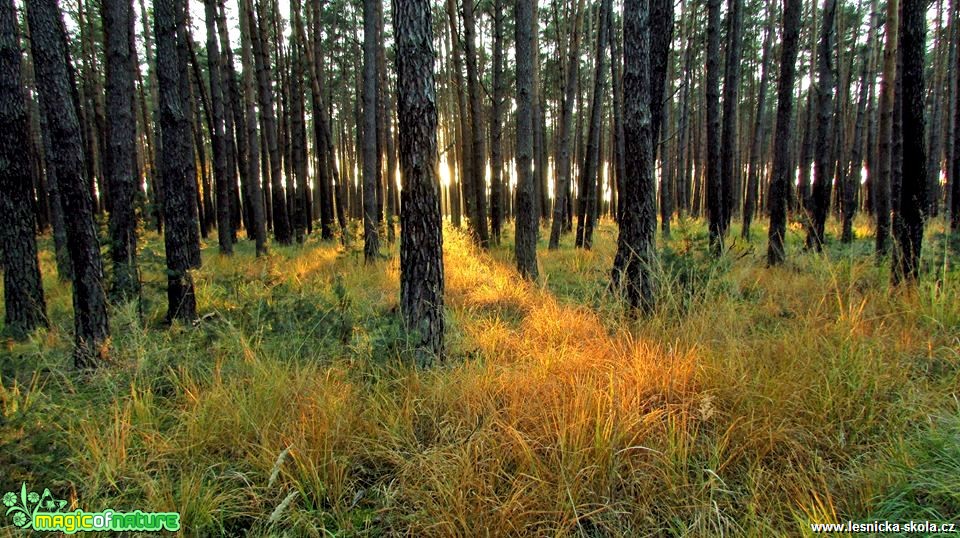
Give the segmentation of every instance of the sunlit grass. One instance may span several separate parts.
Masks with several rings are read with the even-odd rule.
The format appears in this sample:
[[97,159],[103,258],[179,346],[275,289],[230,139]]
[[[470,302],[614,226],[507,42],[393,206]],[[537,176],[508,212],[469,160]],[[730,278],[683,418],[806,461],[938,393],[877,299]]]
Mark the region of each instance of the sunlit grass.
[[[738,239],[719,261],[707,257],[704,225],[690,220],[676,223],[656,268],[662,301],[652,316],[635,320],[605,293],[617,235],[615,225],[601,224],[592,251],[541,249],[541,283],[523,282],[512,268],[512,232],[491,253],[480,252],[457,230],[445,229],[445,251],[448,358],[433,370],[414,369],[397,317],[399,269],[394,247],[379,265],[364,265],[359,247],[309,241],[304,247],[272,247],[270,256],[254,260],[252,245],[242,240],[233,259],[218,256],[214,240],[204,248],[204,267],[195,274],[202,322],[165,327],[161,241],[148,233],[142,250],[145,302],[113,310],[113,366],[82,379],[68,367],[72,324],[69,287],[56,281],[49,244],[42,256],[52,326],[0,357],[0,464],[5,471],[0,485],[47,487],[85,509],[178,510],[189,535],[465,535],[772,535],[805,533],[807,523],[863,518],[960,517],[953,478],[960,370],[960,295],[957,270],[943,271],[937,224],[931,227],[926,276],[918,290],[893,290],[886,265],[875,265],[869,236],[849,246],[831,245],[826,254],[801,253],[802,229],[791,227],[789,263],[773,270],[764,267],[765,242],[758,227],[752,244]],[[862,217],[855,228],[861,238],[870,228]]]

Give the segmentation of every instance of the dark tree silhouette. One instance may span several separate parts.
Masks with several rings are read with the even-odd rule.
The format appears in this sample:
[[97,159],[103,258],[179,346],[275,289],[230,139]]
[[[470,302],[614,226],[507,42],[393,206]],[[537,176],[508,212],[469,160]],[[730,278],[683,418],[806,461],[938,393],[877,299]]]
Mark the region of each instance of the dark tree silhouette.
[[106,68],[107,148],[105,166],[105,175],[110,194],[110,251],[113,268],[113,291],[118,297],[129,299],[139,296],[139,281],[137,265],[137,226],[134,201],[137,190],[138,171],[136,161],[136,120],[134,112],[134,77],[136,60],[133,43],[134,29],[133,6],[131,0],[102,0],[103,23],[106,45]]
[[833,132],[833,95],[835,87],[834,67],[832,61],[834,50],[837,4],[836,0],[824,0],[820,37],[817,56],[818,64],[816,90],[817,106],[814,176],[808,219],[807,247],[821,251],[824,239],[826,217],[829,212],[834,171]]
[[227,148],[228,142],[225,130],[224,86],[222,80],[220,55],[218,42],[219,38],[215,25],[217,15],[216,0],[204,0],[207,37],[207,58],[212,129],[210,133],[213,153],[216,200],[216,217],[220,254],[229,255],[233,254],[233,245],[236,236],[231,218],[231,196],[230,181],[235,181],[235,175],[227,172]]
[[656,228],[656,188],[653,170],[653,145],[649,103],[652,95],[649,75],[650,37],[647,2],[643,0],[626,0],[624,10],[624,129],[626,172],[623,183],[623,213],[621,217],[617,253],[614,261],[613,280],[614,289],[623,292],[631,308],[649,311],[655,306],[656,292],[653,271],[656,260],[655,232]]
[[723,211],[721,162],[720,131],[721,127],[720,118],[720,14],[721,0],[707,0],[707,4],[706,89],[706,183],[710,244],[712,251],[719,253],[723,247]]
[[467,86],[470,104],[471,132],[473,137],[471,154],[472,162],[470,169],[473,175],[471,183],[474,190],[475,218],[471,220],[471,228],[480,246],[486,248],[489,242],[489,232],[487,227],[485,170],[486,166],[486,151],[485,146],[486,134],[483,123],[484,112],[482,104],[481,86],[476,46],[476,36],[473,0],[463,0],[463,14],[466,68],[467,72]]
[[926,140],[924,110],[924,64],[927,3],[921,0],[903,0],[902,9],[901,45],[903,74],[902,85],[903,145],[902,173],[897,206],[894,216],[895,245],[892,274],[895,283],[917,280],[919,274],[920,258],[928,199],[927,194]]
[[45,301],[37,252],[35,215],[32,206],[32,180],[28,160],[23,158],[22,152],[28,141],[28,117],[21,82],[21,52],[17,19],[13,0],[0,0],[0,268],[3,272],[3,285],[6,329],[14,337],[21,338],[33,330],[47,324]]
[[65,29],[57,0],[32,0],[26,3],[41,108],[49,132],[51,148],[57,149],[48,155],[48,166],[54,169],[59,183],[67,233],[67,243],[74,272],[73,295],[75,330],[74,364],[79,368],[96,368],[108,356],[109,326],[100,246],[93,216],[93,203],[88,179],[85,175],[82,134],[77,110]]
[[785,258],[784,239],[786,228],[786,215],[790,184],[793,174],[789,153],[792,138],[793,108],[793,90],[795,77],[800,27],[801,0],[785,0],[780,61],[780,70],[777,93],[778,98],[773,168],[773,176],[770,187],[770,224],[768,232],[768,242],[767,261],[769,265],[782,264]]
[[178,319],[189,320],[196,318],[196,301],[192,277],[190,270],[200,265],[199,257],[198,218],[193,205],[195,178],[191,172],[191,125],[185,114],[188,96],[183,94],[183,77],[187,76],[186,59],[178,49],[178,31],[181,19],[185,19],[186,3],[181,0],[158,2],[155,7],[154,18],[157,53],[156,58],[160,105],[159,118],[162,143],[159,158],[159,168],[164,196],[163,214],[166,225],[164,236],[167,270],[168,320]]
[[377,93],[376,56],[377,41],[376,37],[377,15],[376,0],[363,0],[364,33],[363,44],[363,143],[362,153],[364,254],[366,263],[375,262],[379,254],[379,208],[377,200],[377,171],[378,165],[376,132],[377,124],[376,97]]

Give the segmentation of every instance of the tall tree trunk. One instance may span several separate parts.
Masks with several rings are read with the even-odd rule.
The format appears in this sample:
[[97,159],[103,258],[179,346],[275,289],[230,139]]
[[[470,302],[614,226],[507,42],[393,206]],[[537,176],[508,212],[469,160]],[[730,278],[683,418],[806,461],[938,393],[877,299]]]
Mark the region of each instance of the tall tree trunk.
[[886,25],[886,41],[883,57],[884,65],[880,99],[879,142],[879,172],[875,186],[876,238],[876,250],[878,257],[884,256],[888,250],[891,204],[893,124],[894,118],[897,60],[899,17],[898,0],[887,0]]
[[56,0],[32,0],[26,4],[41,107],[50,135],[51,147],[57,150],[49,154],[48,166],[52,166],[57,176],[61,193],[67,233],[67,242],[74,272],[73,295],[75,330],[75,365],[80,368],[94,368],[107,358],[109,343],[109,327],[100,247],[93,217],[93,205],[87,179],[84,175],[83,145],[75,98],[75,89],[71,79],[66,30]]
[[893,283],[918,280],[920,259],[926,213],[928,184],[926,162],[924,103],[924,55],[926,48],[926,2],[919,0],[904,0],[902,7],[902,41],[901,45],[903,68],[902,100],[903,106],[903,165],[898,207],[894,215],[895,246],[893,264]]
[[136,59],[133,46],[134,26],[132,0],[102,0],[102,14],[106,44],[106,106],[109,112],[107,116],[107,147],[105,166],[105,176],[111,195],[109,222],[110,234],[110,250],[113,267],[113,291],[119,298],[131,299],[139,296],[139,279],[137,271],[137,226],[134,203],[138,172],[136,162],[136,122],[134,110],[134,71]]
[[833,94],[835,90],[834,68],[832,61],[835,39],[835,23],[837,8],[837,0],[824,0],[818,55],[818,68],[816,88],[817,104],[817,114],[813,193],[811,199],[810,215],[806,243],[807,247],[821,251],[823,245],[826,219],[829,211],[831,191],[834,173],[834,161],[832,156],[833,136]]
[[297,189],[293,202],[292,222],[297,243],[303,245],[311,219],[308,203],[309,199],[307,169],[307,145],[304,90],[301,84],[305,78],[302,44],[306,41],[300,34],[303,28],[300,18],[300,0],[294,0],[291,4],[291,19],[294,23],[294,33],[290,40],[290,102],[289,117],[293,176],[287,181],[293,181]]
[[619,223],[622,216],[622,199],[620,195],[623,187],[622,182],[626,174],[625,167],[625,146],[623,134],[623,88],[620,70],[623,60],[623,56],[613,19],[613,9],[608,12],[608,24],[609,32],[608,37],[611,54],[611,75],[613,91],[612,99],[613,103],[614,165],[615,186],[612,190],[617,194],[615,209],[615,220]]
[[160,156],[160,173],[163,183],[165,232],[164,236],[168,283],[167,292],[168,304],[167,319],[191,320],[196,318],[196,300],[191,270],[200,266],[197,213],[192,201],[195,193],[196,178],[192,170],[191,128],[189,119],[184,112],[189,106],[187,102],[188,96],[184,90],[184,78],[188,76],[186,55],[178,42],[184,39],[181,23],[186,17],[186,3],[179,0],[173,2],[159,2],[155,11],[155,31],[157,46],[157,71],[160,95],[160,132],[162,139],[162,150]]
[[850,243],[854,240],[853,221],[857,211],[857,194],[860,184],[860,178],[865,154],[869,151],[869,145],[865,152],[863,143],[867,120],[871,81],[871,73],[873,69],[873,53],[879,19],[877,8],[878,0],[871,0],[871,11],[869,17],[869,29],[861,66],[860,84],[856,118],[854,129],[854,136],[846,181],[843,185],[842,242]]
[[285,195],[282,182],[282,164],[280,150],[278,143],[278,129],[274,106],[269,57],[267,51],[269,44],[264,38],[267,23],[258,17],[253,10],[252,0],[243,0],[256,69],[258,83],[259,109],[261,117],[263,135],[266,141],[265,162],[269,160],[269,183],[274,235],[279,244],[289,244],[292,239]]
[[377,128],[377,112],[376,108],[377,82],[376,65],[377,9],[375,0],[363,0],[363,134],[363,193],[364,257],[367,263],[375,262],[379,254],[379,209],[377,201],[377,165],[378,165],[376,136]]
[[720,247],[729,227],[738,196],[740,170],[738,166],[739,153],[738,148],[738,119],[742,40],[743,0],[728,0],[727,29],[727,46],[723,88],[723,120],[721,136],[720,189]]
[[467,71],[467,82],[470,105],[472,144],[472,162],[471,171],[473,175],[471,182],[474,191],[475,215],[476,219],[471,221],[474,237],[482,248],[487,248],[489,241],[489,231],[487,227],[486,181],[485,176],[486,163],[485,132],[483,122],[482,89],[480,83],[476,45],[476,28],[473,0],[463,0],[463,13],[466,67]]
[[654,308],[656,291],[653,270],[657,262],[655,239],[656,225],[656,187],[654,175],[653,142],[649,106],[651,98],[651,87],[649,74],[650,46],[650,33],[647,4],[644,0],[626,0],[624,10],[624,122],[626,173],[623,183],[624,210],[619,228],[618,245],[613,271],[613,289],[624,293],[631,308],[650,312]]
[[517,96],[516,135],[517,191],[516,199],[515,254],[518,272],[525,278],[536,280],[538,276],[538,268],[536,255],[536,247],[539,224],[539,216],[536,209],[536,178],[532,169],[534,146],[533,142],[535,126],[533,120],[533,113],[536,106],[536,90],[534,74],[534,59],[535,53],[533,32],[538,31],[536,12],[537,7],[536,0],[518,0],[514,3]]
[[575,13],[572,17],[573,21],[566,68],[566,75],[563,85],[563,102],[561,115],[558,154],[556,158],[557,178],[554,201],[553,216],[549,245],[550,251],[559,248],[560,237],[565,219],[571,182],[571,140],[573,124],[574,103],[578,93],[579,71],[579,51],[580,37],[583,24],[583,0],[577,0]]
[[223,101],[223,93],[220,69],[221,65],[218,40],[215,24],[217,15],[216,0],[204,0],[207,37],[206,43],[210,101],[212,127],[210,131],[214,166],[214,174],[216,197],[216,210],[219,248],[222,255],[232,255],[235,232],[231,218],[231,199],[230,180],[236,181],[233,174],[227,175],[227,144],[224,123],[225,111]]
[[472,184],[473,175],[472,170],[472,138],[466,84],[463,77],[462,60],[461,52],[462,46],[458,29],[457,0],[446,0],[446,10],[451,36],[451,43],[454,78],[454,82],[457,92],[458,119],[460,126],[459,146],[460,168],[457,172],[458,183],[462,191],[462,196],[464,211],[468,219],[468,225],[474,228],[478,219],[475,213],[475,189]]
[[436,134],[437,118],[432,25],[429,0],[394,0],[393,5],[397,52],[399,152],[403,183],[402,197],[400,261],[401,285],[401,310],[405,326],[414,336],[419,353],[418,362],[424,364],[442,356],[444,348],[444,310],[443,305],[444,277],[442,247],[442,222],[436,162],[437,150]]
[[[750,152],[749,173],[744,205],[742,225],[742,238],[750,240],[750,228],[757,203],[758,193],[758,187],[762,178],[761,149],[762,142],[765,138],[765,128],[766,98],[770,67],[769,58],[774,35],[773,20],[773,14],[769,13],[762,48],[760,82],[757,94],[757,106]],[[769,1],[767,5],[768,11],[774,4]]]
[[[246,133],[244,138],[246,143],[245,159],[246,175],[248,179],[247,190],[247,197],[253,224],[252,234],[255,241],[256,253],[258,257],[267,253],[266,240],[266,222],[264,194],[261,188],[260,162],[261,156],[260,136],[257,129],[255,71],[250,32],[241,32],[241,52],[243,92],[243,101]],[[240,9],[241,28],[249,28],[248,13],[245,9]]]
[[707,27],[706,68],[706,165],[707,183],[706,187],[709,225],[710,247],[715,252],[720,252],[723,247],[723,210],[722,157],[721,152],[732,151],[728,146],[721,151],[720,96],[720,0],[707,0],[708,23]]
[[502,116],[502,112],[505,90],[503,67],[503,49],[505,8],[502,0],[494,0],[491,13],[494,25],[493,62],[493,94],[491,110],[491,124],[490,128],[491,146],[491,237],[494,244],[500,245],[501,225],[503,218],[503,210],[502,206],[503,192]]
[[596,190],[598,171],[600,167],[599,159],[602,106],[605,84],[605,61],[604,50],[608,40],[607,36],[609,17],[606,11],[608,9],[610,0],[604,0],[600,6],[596,47],[596,57],[593,93],[591,100],[588,145],[580,176],[580,199],[578,221],[575,245],[587,249],[592,248],[592,237],[594,222],[596,215]]
[[21,155],[29,140],[28,117],[21,80],[21,52],[17,17],[13,0],[1,0],[0,5],[0,261],[3,274],[5,321],[6,331],[16,338],[22,338],[38,327],[47,326],[46,307],[35,237],[36,223],[31,201],[33,186],[28,162]]
[[794,100],[794,87],[800,27],[801,0],[785,0],[783,15],[783,28],[781,45],[780,66],[777,94],[778,101],[777,106],[776,133],[774,149],[773,172],[769,195],[770,207],[770,219],[767,261],[770,266],[782,264],[785,258],[784,239],[786,231],[786,217],[790,183],[794,175],[789,156],[791,141]]

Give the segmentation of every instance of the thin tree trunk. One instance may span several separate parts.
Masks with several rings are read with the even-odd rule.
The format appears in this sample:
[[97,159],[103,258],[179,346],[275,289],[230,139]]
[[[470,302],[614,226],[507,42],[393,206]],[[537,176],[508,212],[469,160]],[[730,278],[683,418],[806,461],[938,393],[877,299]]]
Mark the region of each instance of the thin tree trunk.
[[379,255],[379,243],[377,189],[377,146],[376,142],[377,122],[376,98],[377,90],[376,60],[377,8],[374,0],[363,0],[363,7],[363,135],[363,209],[364,237],[364,256],[366,264],[375,262]]
[[556,158],[557,178],[555,193],[552,224],[549,245],[550,251],[559,248],[559,242],[566,215],[571,181],[571,132],[573,128],[573,121],[574,103],[578,93],[579,71],[579,51],[580,37],[583,24],[582,18],[584,9],[582,0],[578,0],[573,18],[573,27],[571,33],[564,84],[558,154]]
[[924,103],[924,61],[926,29],[926,2],[919,0],[904,0],[902,7],[902,37],[901,50],[903,67],[902,71],[903,135],[902,181],[898,198],[898,207],[894,215],[895,244],[892,275],[894,284],[904,281],[915,281],[919,278],[920,259],[927,204],[927,191],[928,187],[926,161]]
[[794,98],[793,91],[796,69],[800,26],[801,0],[785,0],[783,15],[783,28],[781,44],[780,71],[777,93],[778,102],[777,106],[776,133],[774,149],[773,172],[769,195],[770,205],[770,219],[767,261],[770,266],[782,264],[785,258],[784,240],[786,229],[786,221],[787,207],[790,185],[793,173],[789,157],[793,118]]

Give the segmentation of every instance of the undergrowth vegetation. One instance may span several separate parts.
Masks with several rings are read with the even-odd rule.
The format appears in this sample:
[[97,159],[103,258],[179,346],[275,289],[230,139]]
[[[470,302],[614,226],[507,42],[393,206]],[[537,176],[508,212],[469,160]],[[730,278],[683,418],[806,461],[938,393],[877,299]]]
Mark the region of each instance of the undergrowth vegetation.
[[958,521],[960,512],[960,271],[946,267],[942,233],[929,232],[925,274],[918,289],[892,289],[887,263],[875,265],[868,238],[848,246],[832,244],[825,255],[799,252],[799,231],[792,231],[788,264],[771,270],[764,266],[764,241],[737,242],[717,261],[708,257],[703,224],[682,220],[661,247],[658,310],[648,318],[632,318],[606,291],[617,236],[614,224],[599,227],[593,251],[539,249],[542,283],[524,283],[512,268],[512,233],[486,254],[453,228],[444,230],[449,355],[438,368],[416,369],[398,319],[398,266],[395,251],[377,266],[364,266],[359,247],[309,241],[305,247],[273,248],[267,258],[254,259],[251,245],[242,240],[233,258],[221,258],[210,241],[196,277],[201,321],[165,327],[162,240],[148,234],[142,252],[144,302],[112,310],[112,366],[82,377],[70,367],[72,320],[69,285],[57,281],[50,245],[41,252],[52,327],[22,344],[7,342],[0,355],[0,487],[45,487],[83,509],[180,511],[186,536],[391,536],[537,535],[541,536],[780,535],[809,534],[809,523],[876,519]]

